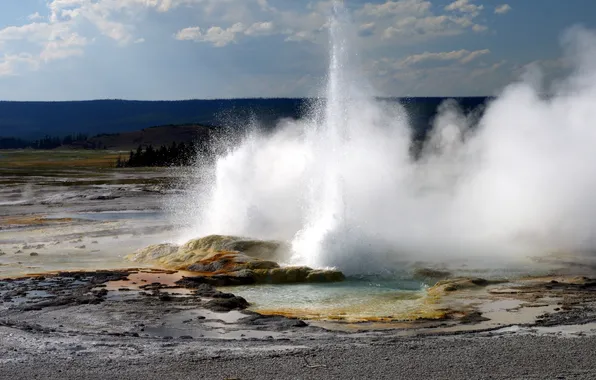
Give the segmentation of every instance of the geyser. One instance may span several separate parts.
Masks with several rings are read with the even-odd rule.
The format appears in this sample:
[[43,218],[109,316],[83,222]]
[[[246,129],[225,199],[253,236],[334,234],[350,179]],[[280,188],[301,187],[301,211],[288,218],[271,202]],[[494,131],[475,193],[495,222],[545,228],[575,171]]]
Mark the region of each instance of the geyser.
[[370,87],[359,73],[349,49],[351,23],[340,3],[336,1],[330,23],[330,63],[326,95],[313,108],[310,117],[297,121],[282,121],[273,134],[252,133],[217,160],[212,168],[196,167],[201,176],[185,205],[193,226],[182,239],[211,234],[228,234],[290,241],[294,252],[293,263],[319,267],[333,266],[350,273],[378,271],[400,260],[436,260],[447,262],[454,258],[482,258],[515,259],[557,252],[576,253],[596,250],[596,170],[594,166],[596,139],[596,37],[593,32],[574,27],[561,41],[575,70],[546,96],[536,76],[529,76],[505,88],[500,96],[489,104],[482,118],[472,127],[472,118],[462,113],[454,102],[447,102],[441,106],[433,128],[418,157],[411,155],[411,131],[404,110],[394,103],[378,101],[363,89]]

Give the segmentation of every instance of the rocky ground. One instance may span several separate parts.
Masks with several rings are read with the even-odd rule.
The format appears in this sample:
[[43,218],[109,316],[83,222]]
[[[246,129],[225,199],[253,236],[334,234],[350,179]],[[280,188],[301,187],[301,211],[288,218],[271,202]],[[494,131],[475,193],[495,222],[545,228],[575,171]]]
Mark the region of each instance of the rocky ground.
[[124,256],[147,245],[172,239],[172,230],[176,228],[164,211],[167,198],[174,197],[180,190],[175,171],[159,169],[136,170],[101,168],[83,168],[9,169],[0,167],[0,277],[8,277],[59,270],[96,269],[113,269],[127,266]]
[[[104,172],[74,170],[12,171],[2,172],[0,191],[0,379],[119,379],[201,378],[206,379],[418,379],[489,378],[494,379],[596,379],[596,263],[571,261],[558,271],[563,276],[517,279],[514,283],[476,278],[459,278],[452,273],[424,268],[413,274],[437,285],[429,289],[422,303],[427,313],[417,313],[415,320],[403,321],[390,317],[340,323],[277,311],[258,315],[245,299],[234,295],[232,290],[220,291],[213,285],[313,283],[344,280],[342,273],[314,271],[309,268],[283,268],[278,265],[279,250],[269,242],[257,242],[220,237],[190,240],[186,245],[159,244],[171,238],[172,226],[164,216],[163,197],[178,190],[172,186],[172,173],[156,170],[145,173],[109,170]],[[167,270],[142,269],[153,265]],[[130,266],[141,269],[115,269]]]
[[[123,270],[91,272],[67,272],[0,281],[0,378],[13,379],[49,378],[64,379],[94,378],[151,379],[174,378],[235,379],[314,379],[405,378],[446,379],[451,378],[532,379],[559,378],[592,379],[596,374],[596,305],[593,301],[594,281],[587,279],[570,281],[534,280],[515,289],[518,296],[528,300],[540,294],[542,299],[558,292],[566,294],[558,310],[543,315],[531,323],[506,325],[487,329],[480,314],[467,319],[416,323],[380,331],[363,324],[350,332],[325,329],[307,321],[279,316],[265,316],[245,310],[248,304],[243,298],[219,291],[207,283],[187,288],[176,284],[177,273],[171,271]],[[435,292],[454,291],[465,282],[459,280],[449,285],[440,283]]]

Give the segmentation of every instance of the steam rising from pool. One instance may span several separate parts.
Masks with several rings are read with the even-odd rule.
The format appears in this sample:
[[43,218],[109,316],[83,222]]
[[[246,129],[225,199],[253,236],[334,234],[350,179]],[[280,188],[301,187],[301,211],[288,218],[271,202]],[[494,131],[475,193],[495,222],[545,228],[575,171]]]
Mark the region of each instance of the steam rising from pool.
[[310,117],[297,121],[282,121],[273,134],[252,133],[218,159],[212,170],[196,167],[201,179],[185,204],[194,224],[185,238],[216,234],[240,235],[265,239],[281,239],[292,243],[293,263],[318,267],[333,266],[351,273],[371,272],[400,260],[433,260],[448,261],[453,258],[483,258],[514,259],[554,252],[582,252],[596,250],[596,34],[577,27],[566,33],[562,40],[569,60],[574,64],[573,74],[558,83],[553,96],[544,97],[539,76],[529,75],[505,88],[498,99],[489,104],[477,127],[471,129],[472,117],[461,112],[455,103],[447,102],[441,106],[434,128],[417,159],[411,155],[411,132],[405,112],[399,105],[375,100],[366,90],[370,86],[359,74],[348,45],[352,31],[348,16],[337,1],[330,23],[330,63],[326,96],[314,105]]

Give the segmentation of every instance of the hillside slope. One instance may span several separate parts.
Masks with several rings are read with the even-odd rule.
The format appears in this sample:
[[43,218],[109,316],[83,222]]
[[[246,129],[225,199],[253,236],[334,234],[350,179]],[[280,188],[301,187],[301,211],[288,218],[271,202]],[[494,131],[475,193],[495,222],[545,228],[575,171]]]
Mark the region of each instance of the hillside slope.
[[180,143],[185,143],[208,140],[210,134],[211,128],[199,125],[174,125],[170,126],[161,126],[142,129],[137,131],[100,135],[90,138],[86,143],[74,144],[69,148],[87,148],[91,145],[96,146],[100,146],[106,149],[119,150],[130,150],[135,149],[139,146],[147,147],[148,146],[159,147],[163,145],[171,146],[173,142]]
[[42,102],[0,102],[0,137],[14,137],[35,140],[47,135],[56,136],[64,136],[75,133],[82,133],[91,136],[103,133],[118,133],[138,130],[154,126],[165,125],[197,124],[204,125],[236,125],[245,124],[254,119],[264,125],[273,125],[277,119],[285,117],[300,117],[304,100],[294,99],[234,99],[228,100],[149,101],[98,100],[92,101]]
[[[272,128],[280,118],[299,118],[307,114],[312,99],[231,99],[224,100],[150,101],[97,100],[93,101],[59,102],[0,102],[0,137],[12,137],[30,140],[40,139],[47,135],[60,137],[80,133],[90,136],[105,133],[118,133],[134,131],[153,126],[191,124],[239,127],[255,123],[265,128]],[[439,106],[446,98],[386,98],[388,102],[401,104],[407,111],[412,128],[418,132],[422,132],[427,129]],[[456,98],[462,109],[470,110],[485,103],[488,98],[481,97]]]

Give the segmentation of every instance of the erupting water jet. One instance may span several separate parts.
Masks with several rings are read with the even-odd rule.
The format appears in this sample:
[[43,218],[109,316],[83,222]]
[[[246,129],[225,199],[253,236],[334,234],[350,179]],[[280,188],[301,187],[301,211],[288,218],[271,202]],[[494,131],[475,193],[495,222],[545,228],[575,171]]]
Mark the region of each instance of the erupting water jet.
[[591,124],[596,118],[596,46],[594,33],[581,29],[569,31],[563,42],[576,66],[573,74],[559,84],[552,96],[544,98],[534,83],[521,81],[508,86],[497,99],[490,103],[481,119],[475,125],[451,102],[441,108],[418,158],[411,155],[412,132],[403,109],[396,103],[378,101],[364,90],[368,86],[353,63],[349,48],[351,25],[348,14],[341,2],[336,1],[330,23],[330,61],[326,96],[317,103],[310,116],[302,120],[281,122],[274,134],[253,133],[218,159],[209,175],[203,176],[189,199],[192,227],[185,238],[215,234],[238,235],[291,242],[294,253],[292,263],[320,267],[333,266],[349,273],[378,272],[405,260],[429,260],[446,262],[458,258],[504,261],[557,252],[575,253],[596,250],[596,202],[592,194],[596,193],[596,173],[593,169],[596,128]]

